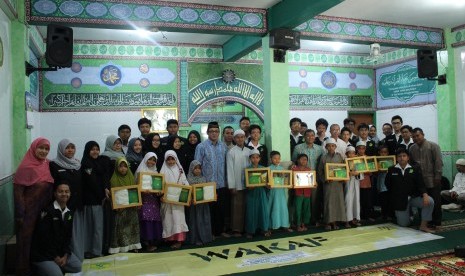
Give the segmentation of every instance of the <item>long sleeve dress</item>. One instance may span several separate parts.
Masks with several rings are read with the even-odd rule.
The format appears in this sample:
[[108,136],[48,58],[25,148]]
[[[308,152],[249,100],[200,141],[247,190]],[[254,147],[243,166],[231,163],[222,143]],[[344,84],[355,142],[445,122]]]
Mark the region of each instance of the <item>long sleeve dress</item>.
[[326,182],[325,173],[325,169],[326,163],[343,163],[343,157],[338,153],[331,155],[327,153],[321,157],[318,169],[319,175],[324,179],[319,183],[323,183],[324,199],[324,219],[325,223],[329,223],[339,221],[347,221],[345,209],[344,195],[343,190],[343,181],[332,181]]

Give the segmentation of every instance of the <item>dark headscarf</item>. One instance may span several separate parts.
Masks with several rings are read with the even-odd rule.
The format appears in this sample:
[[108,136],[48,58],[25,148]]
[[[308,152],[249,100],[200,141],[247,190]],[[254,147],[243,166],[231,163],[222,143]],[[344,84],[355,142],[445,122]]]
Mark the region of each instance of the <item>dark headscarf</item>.
[[164,152],[161,146],[161,142],[160,141],[160,145],[158,148],[154,148],[152,144],[152,141],[155,136],[157,136],[161,138],[159,134],[157,133],[151,133],[145,138],[143,150],[144,148],[144,153],[151,152],[155,153],[158,157],[157,162],[157,170],[160,171],[164,161]]
[[96,170],[96,173],[101,174],[106,173],[106,171],[105,164],[101,162],[102,156],[99,155],[96,160],[90,156],[90,152],[92,148],[96,146],[100,149],[100,147],[98,143],[94,141],[90,141],[85,144],[85,146],[84,151],[82,159],[81,164],[84,169],[89,169]]
[[185,156],[186,160],[186,164],[191,164],[191,163],[195,158],[195,152],[196,148],[201,142],[201,138],[199,132],[195,130],[191,130],[193,131],[190,131],[187,137],[187,141],[189,141],[189,137],[193,134],[197,137],[197,142],[198,143],[192,144],[188,142],[186,146],[185,144],[186,153]]
[[126,158],[128,162],[135,162],[140,163],[144,157],[144,155],[142,150],[142,148],[140,153],[136,153],[134,150],[134,146],[137,140],[138,141],[139,140],[143,146],[144,143],[145,142],[138,138],[133,138],[129,140],[128,145],[128,149],[126,154]]
[[[181,164],[185,172],[187,172],[189,167],[190,162],[187,159],[187,145],[183,143],[183,141],[180,136],[176,135],[173,135],[168,137],[167,150],[172,150],[176,153]],[[174,143],[176,139],[179,139],[181,143],[181,148],[179,149],[174,149]]]

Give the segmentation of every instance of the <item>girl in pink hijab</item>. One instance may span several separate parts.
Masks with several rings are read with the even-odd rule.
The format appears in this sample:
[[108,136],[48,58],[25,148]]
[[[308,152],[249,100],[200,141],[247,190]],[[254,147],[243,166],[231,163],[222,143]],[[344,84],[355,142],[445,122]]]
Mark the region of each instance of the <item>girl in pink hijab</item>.
[[13,180],[14,184],[15,215],[17,246],[16,275],[26,275],[30,273],[29,258],[30,252],[31,240],[34,229],[39,213],[52,200],[53,180],[49,168],[49,161],[47,158],[50,148],[50,142],[42,136],[33,141],[29,149],[25,155],[16,172]]

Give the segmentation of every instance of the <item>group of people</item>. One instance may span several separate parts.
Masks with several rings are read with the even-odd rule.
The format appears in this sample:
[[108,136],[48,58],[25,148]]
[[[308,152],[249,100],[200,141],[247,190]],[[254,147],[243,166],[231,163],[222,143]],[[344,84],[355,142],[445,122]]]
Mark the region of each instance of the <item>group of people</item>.
[[[162,137],[157,133],[150,133],[151,121],[145,118],[139,119],[138,126],[141,136],[130,139],[131,129],[126,125],[120,126],[117,135],[108,135],[103,153],[96,141],[86,142],[81,161],[76,158],[76,145],[66,138],[59,142],[56,159],[47,160],[50,147],[49,141],[42,137],[34,140],[19,167],[14,177],[15,215],[17,226],[17,275],[27,275],[32,267],[39,275],[59,275],[63,272],[79,272],[84,258],[131,251],[136,252],[143,248],[147,252],[154,252],[158,244],[164,241],[176,249],[186,242],[201,245],[211,242],[215,237],[246,236],[250,238],[259,233],[269,237],[273,230],[304,231],[311,225],[323,225],[328,230],[361,225],[361,220],[374,220],[373,203],[379,201],[384,219],[396,217],[399,225],[406,226],[410,224],[410,207],[420,207],[422,216],[421,230],[431,232],[441,224],[440,187],[442,164],[439,146],[425,139],[422,129],[402,125],[402,117],[394,116],[391,121],[383,126],[384,139],[377,139],[374,127],[361,123],[358,127],[359,138],[353,134],[355,123],[351,118],[345,120],[342,130],[336,123],[330,126],[330,137],[326,137],[328,122],[324,119],[318,119],[315,125],[317,131],[310,129],[301,130],[303,122],[297,117],[290,120],[291,169],[295,171],[317,171],[317,188],[291,189],[272,189],[268,186],[250,188],[245,186],[245,168],[269,167],[273,170],[289,169],[281,161],[280,153],[261,144],[261,126],[250,123],[250,118],[242,117],[238,130],[228,126],[223,128],[220,140],[220,125],[211,121],[207,128],[207,140],[201,141],[199,132],[192,130],[186,138],[178,136],[179,125],[176,120],[167,120],[167,137]],[[187,207],[163,202],[161,193],[142,193],[142,206],[112,210],[110,188],[135,185],[142,172],[161,172],[166,182],[188,185],[215,181],[217,198],[216,202],[194,205]],[[350,172],[350,181],[328,181],[325,176],[325,163],[342,163],[346,157],[378,155],[397,155],[397,164],[384,173],[373,174]],[[463,203],[464,177],[459,182],[447,195],[443,190],[443,196],[459,204]],[[465,160],[460,168],[460,173],[465,172]]]

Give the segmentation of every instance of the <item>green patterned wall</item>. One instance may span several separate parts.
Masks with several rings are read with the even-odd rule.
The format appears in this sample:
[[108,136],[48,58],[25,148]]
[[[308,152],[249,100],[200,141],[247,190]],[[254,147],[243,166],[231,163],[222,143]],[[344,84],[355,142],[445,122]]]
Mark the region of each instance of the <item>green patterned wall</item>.
[[162,44],[158,45],[134,44],[114,44],[117,42],[112,42],[111,44],[99,43],[91,43],[84,41],[78,41],[74,43],[74,49],[73,51],[75,56],[97,56],[101,58],[107,58],[116,59],[126,57],[153,58],[174,59],[205,59],[218,61],[222,60],[222,49],[218,46],[210,46],[212,47],[196,45],[178,45]]
[[465,23],[464,25],[458,26],[454,28],[452,28],[452,47],[457,47],[464,46],[465,44]]
[[55,72],[47,72],[42,75],[42,104],[41,109],[45,111],[83,111],[102,110],[123,109],[127,110],[145,107],[161,106],[170,107],[177,105],[178,78],[178,63],[174,61],[155,60],[147,59],[140,60],[127,58],[121,59],[77,59],[73,60],[72,68],[61,69]]
[[355,68],[310,66],[294,65],[289,65],[289,83],[290,103],[291,109],[336,108],[353,110],[358,109],[373,110],[374,106],[374,70],[369,68]]

